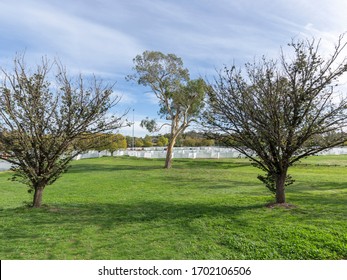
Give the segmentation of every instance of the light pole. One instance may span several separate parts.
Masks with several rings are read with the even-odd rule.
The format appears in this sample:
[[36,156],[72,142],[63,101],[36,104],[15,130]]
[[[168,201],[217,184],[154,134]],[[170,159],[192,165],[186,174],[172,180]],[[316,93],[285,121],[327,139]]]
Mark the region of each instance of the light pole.
[[133,110],[133,120],[132,135],[132,150],[135,150],[135,145],[134,130],[134,108]]

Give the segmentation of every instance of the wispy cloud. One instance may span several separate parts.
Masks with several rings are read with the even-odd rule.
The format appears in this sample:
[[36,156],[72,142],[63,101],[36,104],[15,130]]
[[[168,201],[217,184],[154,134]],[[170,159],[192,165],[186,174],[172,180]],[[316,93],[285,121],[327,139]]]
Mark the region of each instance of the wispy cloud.
[[119,103],[125,105],[133,105],[137,103],[138,103],[138,99],[133,93],[119,90],[114,90],[111,96],[111,98],[120,98]]
[[67,2],[59,0],[0,0],[0,62],[2,67],[11,60],[17,51],[25,51],[28,63],[36,63],[43,54],[52,57],[59,57],[70,73],[94,74],[112,83],[117,82],[115,88],[117,94],[123,95],[121,106],[134,108],[137,114],[157,118],[158,101],[153,94],[148,93],[148,88],[125,82],[124,77],[131,73],[132,58],[146,50],[157,50],[167,53],[174,53],[183,59],[185,66],[189,68],[192,77],[200,76],[211,78],[223,65],[242,64],[264,54],[269,57],[278,57],[281,46],[285,46],[294,37],[322,38],[322,51],[328,54],[336,41],[339,34],[347,31],[346,20],[347,0],[258,0],[244,0],[240,1],[220,0],[213,1],[203,0],[138,0],[134,1],[112,0],[76,0]]
[[[16,5],[10,4],[6,1],[0,4],[0,14],[3,21],[7,20],[12,22],[10,27],[12,33],[16,33],[23,42],[22,47],[28,49],[28,51],[45,50],[50,55],[62,56],[64,60],[78,69],[79,67],[87,72],[91,69],[98,70],[116,69],[117,67],[123,67],[130,64],[132,58],[143,49],[138,41],[133,37],[119,30],[73,14],[56,6],[51,6],[45,1],[16,1]],[[13,18],[13,13],[17,16]]]

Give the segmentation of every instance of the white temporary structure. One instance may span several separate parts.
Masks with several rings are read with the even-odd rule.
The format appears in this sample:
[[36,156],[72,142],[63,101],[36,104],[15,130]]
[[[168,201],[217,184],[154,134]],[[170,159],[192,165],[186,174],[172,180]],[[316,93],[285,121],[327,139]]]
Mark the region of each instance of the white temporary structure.
[[[173,151],[173,158],[190,158],[194,159],[199,158],[209,158],[213,159],[228,158],[240,158],[244,156],[236,150],[232,148],[220,147],[175,147]],[[131,149],[115,151],[112,156],[129,156],[141,158],[166,158],[166,149],[162,147],[150,147],[152,148]],[[105,156],[111,156],[110,152],[106,151],[88,151],[87,153],[81,154],[76,157],[77,160],[87,158],[95,158]],[[338,155],[347,154],[347,147],[336,147],[323,152],[319,153],[319,155]]]
[[[234,149],[230,148],[222,147],[175,147],[173,151],[173,158],[189,158],[193,159],[204,158],[209,159],[236,158],[245,157]],[[129,156],[141,158],[166,158],[166,149],[162,147],[150,147],[152,148],[131,149],[115,151],[112,156]],[[75,157],[75,160],[90,158],[96,158],[106,156],[111,156],[111,153],[107,151],[89,151]],[[317,154],[319,155],[347,155],[347,147],[336,147],[323,152]],[[5,161],[0,160],[0,171],[10,170],[11,164]]]

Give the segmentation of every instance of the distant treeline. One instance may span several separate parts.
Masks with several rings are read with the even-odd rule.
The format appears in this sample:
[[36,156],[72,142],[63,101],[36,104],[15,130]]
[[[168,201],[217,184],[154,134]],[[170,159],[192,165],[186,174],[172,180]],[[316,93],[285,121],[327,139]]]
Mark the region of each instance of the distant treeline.
[[[169,140],[169,134],[159,135],[147,135],[144,137],[139,137],[125,136],[121,134],[100,134],[92,137],[88,136],[83,137],[79,142],[78,146],[85,146],[89,149],[100,150],[107,150],[113,153],[114,151],[129,148],[159,147],[167,147]],[[189,132],[182,134],[176,142],[176,147],[189,147],[210,146],[214,146],[220,144],[218,141],[211,139],[203,133],[193,131],[189,131]]]
[[[175,144],[176,147],[189,147],[208,146],[212,146],[216,145],[216,141],[212,139],[209,139],[209,137],[203,133],[194,131],[189,131],[179,136]],[[166,134],[162,135],[152,135],[154,136],[147,135],[144,137],[136,137],[126,136],[127,147],[131,148],[132,147],[151,147],[155,146],[160,147],[164,147],[168,145],[170,134]]]
[[[141,137],[124,136],[121,134],[101,134],[97,137],[93,136],[92,140],[83,139],[80,143],[83,145],[87,141],[87,145],[89,149],[100,150],[107,150],[113,153],[114,151],[129,148],[159,147],[166,147],[168,144],[170,134],[158,135],[148,135]],[[181,135],[177,140],[175,146],[178,147],[195,147],[218,146],[235,146],[235,144],[230,136],[228,137],[220,135],[209,135],[205,133],[194,131],[190,131]],[[316,139],[308,144],[311,146],[319,145],[320,141],[319,137],[317,135]],[[343,146],[347,146],[347,142],[345,142]]]

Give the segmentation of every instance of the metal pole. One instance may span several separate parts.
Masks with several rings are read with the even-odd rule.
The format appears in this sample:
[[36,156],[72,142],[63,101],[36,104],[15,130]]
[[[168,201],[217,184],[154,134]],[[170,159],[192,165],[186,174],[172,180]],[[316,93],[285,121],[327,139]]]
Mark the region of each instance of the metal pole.
[[133,111],[133,122],[132,137],[132,150],[136,149],[135,148],[135,144],[134,131],[134,108]]

